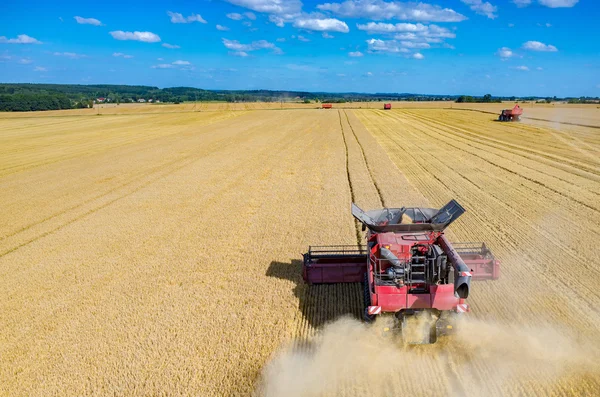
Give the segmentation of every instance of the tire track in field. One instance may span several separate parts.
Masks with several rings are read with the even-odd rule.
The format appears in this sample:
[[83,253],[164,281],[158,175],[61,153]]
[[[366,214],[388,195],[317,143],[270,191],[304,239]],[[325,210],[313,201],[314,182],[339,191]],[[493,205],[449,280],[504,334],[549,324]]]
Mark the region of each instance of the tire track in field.
[[[349,163],[349,153],[348,146],[344,132],[340,110],[338,110],[338,115],[341,133],[343,140],[345,152],[345,166],[347,179],[351,197],[352,203],[356,202],[356,198],[350,174]],[[360,228],[357,220],[354,220],[355,225],[356,239],[357,245],[361,246],[362,238]]]
[[357,136],[345,110],[344,109],[344,113],[346,120],[359,147],[361,152],[362,158],[364,162],[369,175],[371,181],[377,193],[382,208],[386,208],[385,200],[379,187],[373,175],[373,173],[366,156],[364,148]]
[[[174,136],[185,133],[190,131],[185,130],[183,131],[178,131],[171,134],[156,136],[149,139],[143,139],[141,140],[137,137],[123,140],[111,146],[103,146],[95,151],[93,148],[88,148],[92,152],[86,151],[60,157],[45,161],[33,161],[26,163],[0,169],[0,178],[24,171],[73,159],[84,156],[106,152],[117,148],[143,142],[149,142],[158,141],[163,138],[169,136]],[[230,116],[224,119],[211,120],[208,122],[201,125],[206,126],[228,120],[232,117]],[[241,115],[244,113],[236,114],[236,117]],[[96,143],[101,144],[101,141]]]
[[[1,241],[16,235],[33,227],[65,214],[86,204],[108,196],[112,193],[132,185],[141,178],[146,178],[150,177],[150,179],[135,187],[131,191],[125,192],[117,197],[105,203],[91,209],[60,225],[12,247],[7,250],[0,252],[0,258],[5,256],[27,245],[51,234],[87,216],[103,209],[116,202],[133,194],[155,182],[176,172],[183,168],[212,154],[214,149],[221,149],[234,145],[240,145],[240,140],[231,140],[227,136],[210,144],[203,152],[197,153],[193,152],[187,155],[158,166],[154,167],[149,170],[134,176],[124,183],[106,193],[99,195],[98,198],[88,200],[72,208],[53,215],[41,221],[2,239]],[[248,138],[253,133],[252,129],[247,129],[240,137]],[[165,167],[170,167],[166,171]]]
[[[97,200],[107,196],[114,192],[130,185],[139,179],[147,177],[167,167],[191,157],[194,153],[191,154],[150,168],[136,173],[132,175],[124,182],[104,192],[83,201],[77,204],[55,213],[42,219],[24,226],[20,229],[1,237],[0,238],[0,242],[50,220]],[[163,143],[157,142],[157,144],[147,147],[142,150],[146,151],[161,146]],[[213,143],[211,147],[217,146],[222,142],[227,140],[229,138],[225,138]],[[188,131],[181,131],[176,133],[163,136],[163,138],[187,132]],[[211,133],[211,131],[204,131],[198,135],[205,135]],[[160,137],[155,138],[151,140],[156,141],[160,139]],[[150,141],[143,141],[139,143],[147,143]],[[231,146],[230,142],[227,146]]]
[[[590,205],[578,199],[564,193],[530,177],[521,174],[506,167],[496,163],[483,156],[476,153],[465,150],[463,147],[458,146],[446,141],[445,144],[461,152],[464,152],[502,170],[533,183],[554,193],[567,199],[575,202],[597,213],[600,213],[600,209]],[[436,138],[423,129],[420,130],[434,140]],[[460,137],[460,135],[453,134],[451,132],[448,134]],[[476,148],[466,143],[464,144],[475,149]],[[428,125],[426,122],[422,124]],[[396,120],[400,120],[398,117]],[[435,126],[431,125],[429,126],[433,127]],[[535,170],[533,171],[540,172]]]

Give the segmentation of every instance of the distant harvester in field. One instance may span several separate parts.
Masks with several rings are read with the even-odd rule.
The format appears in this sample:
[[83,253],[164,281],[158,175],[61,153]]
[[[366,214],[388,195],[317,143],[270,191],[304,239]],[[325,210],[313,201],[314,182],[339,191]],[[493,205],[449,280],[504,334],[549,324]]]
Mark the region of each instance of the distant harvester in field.
[[391,103],[388,103],[384,104],[384,110],[391,110],[392,106]]
[[323,103],[322,106],[323,109],[330,109],[332,108],[332,104],[330,103]]
[[499,116],[498,120],[501,121],[520,121],[523,110],[517,103],[513,109],[504,109]]

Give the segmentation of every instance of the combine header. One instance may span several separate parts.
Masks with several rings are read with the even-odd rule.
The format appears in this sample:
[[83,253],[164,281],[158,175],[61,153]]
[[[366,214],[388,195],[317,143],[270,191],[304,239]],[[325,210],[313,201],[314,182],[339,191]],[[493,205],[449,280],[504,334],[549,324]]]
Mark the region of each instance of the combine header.
[[510,121],[519,121],[521,120],[521,116],[523,113],[523,109],[519,107],[517,103],[513,109],[504,109],[499,116],[498,120],[503,122]]
[[[366,246],[311,246],[303,258],[303,279],[310,284],[364,282],[364,320],[371,323],[380,315],[387,314],[392,317],[404,340],[408,343],[435,343],[438,336],[452,332],[457,315],[471,310],[465,300],[469,297],[471,280],[493,280],[499,278],[500,264],[483,243],[467,243],[451,244],[444,235],[444,229],[466,211],[454,199],[440,210],[429,208],[387,208],[365,212],[352,203],[352,214],[363,226],[363,230],[368,229]],[[415,315],[428,315],[425,332],[408,331],[413,324],[422,324]]]

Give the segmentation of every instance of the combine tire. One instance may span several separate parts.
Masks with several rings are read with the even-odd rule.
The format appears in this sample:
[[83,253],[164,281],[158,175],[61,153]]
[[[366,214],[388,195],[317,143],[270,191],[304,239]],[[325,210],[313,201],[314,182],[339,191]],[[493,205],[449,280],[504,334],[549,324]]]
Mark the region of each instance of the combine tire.
[[368,314],[368,308],[371,304],[371,300],[369,288],[368,277],[368,273],[365,273],[365,275],[363,285],[364,308],[363,319],[366,323],[371,323],[375,320],[375,316],[373,315]]

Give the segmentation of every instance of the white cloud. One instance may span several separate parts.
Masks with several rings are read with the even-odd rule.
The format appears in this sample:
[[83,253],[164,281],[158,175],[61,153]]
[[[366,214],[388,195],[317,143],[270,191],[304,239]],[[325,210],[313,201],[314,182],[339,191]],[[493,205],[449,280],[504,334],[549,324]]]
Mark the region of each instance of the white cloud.
[[298,35],[297,38],[300,41],[304,42],[308,42],[311,40],[301,35]]
[[333,18],[326,18],[322,19],[316,18],[307,18],[303,19],[298,19],[294,21],[293,26],[297,28],[319,31],[331,31],[344,33],[348,33],[349,29],[346,23],[337,19]]
[[547,7],[554,8],[569,8],[574,6],[580,1],[578,0],[538,0],[539,3]]
[[519,7],[525,7],[531,4],[532,0],[513,0],[513,3]]
[[248,19],[252,20],[256,20],[256,15],[254,13],[250,12],[245,12],[244,14]]
[[394,40],[386,41],[378,39],[371,39],[366,41],[368,45],[368,50],[372,52],[389,53],[405,53],[410,52],[405,48],[401,48],[398,44],[398,42]]
[[4,36],[0,36],[0,43],[11,44],[42,44],[42,42],[34,38],[24,34],[20,34],[16,38],[8,39],[8,38]]
[[181,13],[177,13],[169,11],[167,13],[171,18],[171,22],[174,23],[187,23],[198,22],[206,24],[208,22],[202,18],[201,15],[197,14],[192,14],[188,17],[184,17]]
[[180,47],[179,45],[175,45],[167,43],[163,43],[162,46],[169,49],[179,49]]
[[514,68],[521,71],[529,71],[529,68],[526,66],[518,66]]
[[[133,56],[118,52],[116,52],[111,55],[114,57],[121,57],[126,59],[130,59],[134,57]],[[161,60],[163,59],[158,59]]]
[[98,19],[92,18],[84,18],[79,16],[75,16],[74,18],[78,24],[87,24],[96,26],[100,26],[103,24]]
[[369,70],[366,74],[366,76],[371,76],[374,74],[371,72]]
[[79,54],[71,52],[54,52],[53,55],[56,56],[63,56],[72,59],[77,59],[87,57],[86,55]]
[[287,40],[284,38],[277,38],[276,41],[279,42],[284,42]]
[[401,41],[400,43],[402,47],[414,49],[427,49],[431,48],[431,45],[427,43],[421,42]]
[[[567,8],[575,6],[580,0],[538,0],[538,4],[551,8]],[[519,7],[525,7],[529,6],[532,2],[532,0],[513,0],[513,3]]]
[[363,53],[359,51],[354,51],[356,52],[350,52],[347,54],[351,57],[363,57],[364,55]]
[[543,68],[541,67],[537,67],[536,70],[541,71],[543,71]]
[[483,0],[461,0],[462,2],[470,7],[470,9],[477,13],[477,14],[484,15],[491,19],[495,19],[497,17],[496,13],[497,11],[497,7],[488,2],[483,2]]
[[222,31],[229,31],[230,29],[228,27],[217,24],[216,27],[217,30]]
[[509,23],[508,26],[508,27],[512,28],[515,27],[515,24],[513,23]]
[[22,64],[28,64],[32,63],[32,60],[27,58],[23,58],[19,60],[19,63]]
[[419,60],[425,59],[424,58],[424,56],[420,53],[416,53],[412,55],[412,58]]
[[387,20],[392,19],[427,22],[459,22],[468,19],[463,15],[451,9],[419,2],[402,2],[394,1],[388,2],[381,0],[347,0],[341,3],[328,3],[317,5],[317,8],[323,11],[329,11],[341,17],[354,18],[362,18],[376,20]]
[[180,60],[178,60],[171,63],[174,65],[190,65],[192,64],[188,61]]
[[523,49],[535,51],[546,52],[557,52],[558,50],[555,46],[551,45],[547,45],[541,42],[535,41],[528,41],[523,44]]
[[163,58],[157,58],[158,61],[162,61],[165,59]]
[[47,71],[47,68],[39,66],[38,66],[34,68],[34,71],[39,71],[43,72]]
[[400,33],[394,37],[399,40],[417,40],[431,42],[441,42],[447,38],[454,38],[457,36],[447,28],[443,28],[433,24],[431,25],[426,25],[419,23],[415,24],[409,23],[396,23],[398,24],[368,22],[367,24],[358,24],[357,27],[360,30],[364,30],[370,33],[383,34]]
[[284,53],[275,44],[264,40],[255,41],[249,44],[243,44],[236,40],[231,40],[224,38],[222,40],[224,46],[228,49],[234,51],[233,55],[241,56],[244,57],[249,55],[248,52],[264,49],[272,49],[274,54],[279,54]]
[[250,55],[247,52],[243,51],[239,51],[230,53],[232,55],[242,57],[246,57]]
[[237,13],[228,13],[230,14],[226,14],[226,17],[231,19],[234,20],[240,20],[244,18],[241,14]]
[[244,21],[242,24],[245,26],[249,27],[252,26],[252,22],[248,21]]
[[151,68],[158,69],[165,69],[174,68],[174,65],[170,64],[157,64],[159,65],[155,65],[151,66]]
[[302,6],[302,2],[299,0],[224,0],[232,4],[247,8],[257,12],[273,14],[289,14],[300,13]]
[[326,32],[323,32],[322,35],[322,37],[326,39],[331,39],[335,37],[331,35]]
[[161,40],[159,36],[151,32],[138,32],[140,31],[130,32],[122,31],[118,30],[120,31],[115,31],[109,32],[111,36],[115,39],[120,40],[129,40],[145,42],[152,43],[156,42],[160,42]]
[[507,59],[513,57],[517,56],[516,55],[510,48],[506,47],[501,47],[496,53],[500,58]]
[[336,75],[339,77],[344,77],[347,75],[345,74],[340,74],[342,73]]

